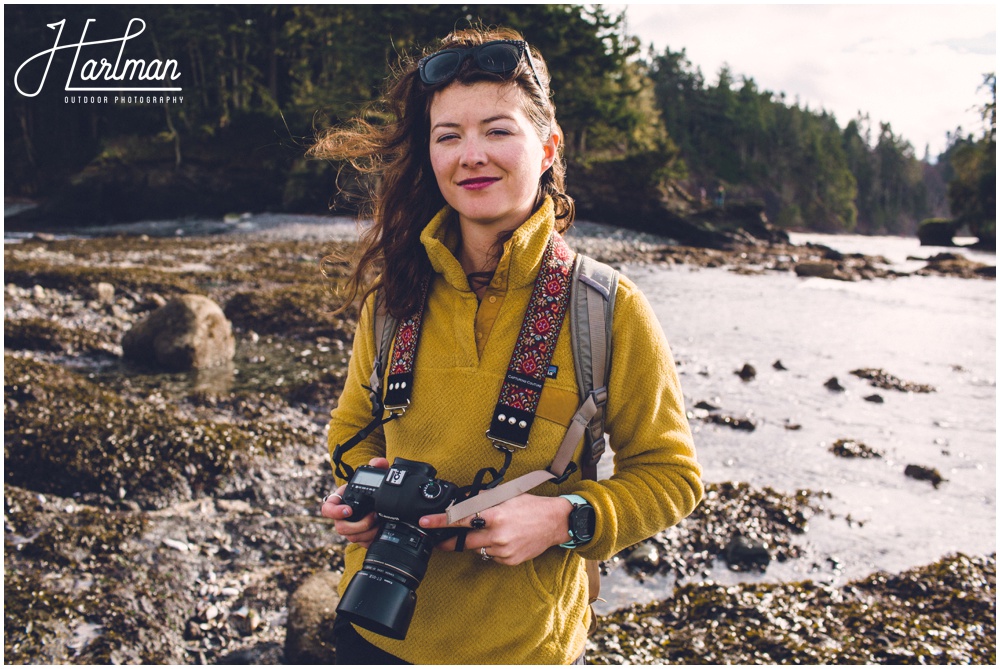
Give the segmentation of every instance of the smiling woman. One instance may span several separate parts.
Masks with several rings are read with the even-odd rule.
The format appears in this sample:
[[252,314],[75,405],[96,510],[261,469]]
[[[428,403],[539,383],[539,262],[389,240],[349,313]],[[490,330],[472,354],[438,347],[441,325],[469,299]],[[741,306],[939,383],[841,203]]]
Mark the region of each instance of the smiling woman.
[[[348,161],[378,177],[370,214],[373,223],[363,235],[346,300],[363,302],[345,387],[330,421],[328,439],[338,489],[324,500],[321,511],[349,543],[334,634],[338,663],[581,664],[595,596],[585,567],[682,520],[700,500],[703,490],[673,359],[648,302],[628,279],[609,274],[598,302],[612,304],[610,374],[584,406],[601,404],[616,465],[611,479],[596,482],[583,454],[605,447],[604,437],[582,440],[572,428],[583,384],[570,340],[571,292],[578,283],[576,257],[561,235],[574,218],[573,200],[565,193],[561,130],[556,122],[544,59],[514,32],[463,31],[446,37],[439,50],[404,64],[384,100],[392,121],[376,126],[360,120],[352,127],[331,129],[312,150],[314,156]],[[629,392],[642,386],[651,402],[636,402]],[[574,466],[556,465],[556,454],[565,452]]]

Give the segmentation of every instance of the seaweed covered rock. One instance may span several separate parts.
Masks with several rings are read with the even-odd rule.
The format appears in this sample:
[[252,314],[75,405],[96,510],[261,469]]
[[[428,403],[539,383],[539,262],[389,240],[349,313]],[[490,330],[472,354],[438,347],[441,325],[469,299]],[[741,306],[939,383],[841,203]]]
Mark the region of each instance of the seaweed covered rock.
[[244,425],[190,419],[152,398],[146,401],[129,400],[59,366],[9,355],[5,355],[4,395],[5,405],[4,438],[5,482],[38,491],[62,494],[93,493],[109,499],[131,498],[146,506],[160,506],[173,500],[190,498],[194,493],[213,489],[237,452],[270,452],[298,437],[296,429],[257,423]]
[[882,369],[868,368],[861,368],[849,372],[855,376],[862,379],[868,380],[872,386],[884,389],[898,390],[904,392],[927,393],[935,392],[934,386],[905,381],[889,373]]
[[5,527],[4,660],[16,664],[179,664],[187,661],[181,634],[189,583],[177,583],[168,568],[161,569],[138,557],[137,548],[148,523],[145,517],[127,512],[111,512],[7,485],[4,491]]
[[809,581],[779,584],[758,583],[726,586],[711,583],[693,584],[679,588],[669,600],[644,606],[634,605],[599,619],[597,630],[588,638],[587,655],[588,664],[988,664],[996,665],[996,555],[975,558],[959,554],[896,576],[880,573],[838,588]]
[[830,452],[839,457],[851,459],[856,458],[866,459],[881,458],[883,455],[881,451],[870,447],[860,441],[849,439],[838,439],[829,449]]
[[[801,490],[792,495],[783,494],[770,488],[759,488],[746,483],[707,484],[703,501],[684,522],[669,528],[615,557],[612,562],[624,561],[630,572],[639,577],[647,573],[673,573],[678,576],[689,577],[711,567],[716,559],[725,559],[737,568],[763,569],[772,561],[782,562],[801,556],[802,550],[792,542],[794,537],[807,531],[809,518],[823,509],[818,500],[826,494]],[[637,558],[653,551],[660,557],[654,561]],[[765,546],[766,558],[758,550]]]
[[328,287],[318,283],[306,283],[260,290],[242,291],[236,294],[226,303],[225,314],[236,327],[251,330],[263,334],[281,333],[286,334],[304,334],[313,337],[321,335],[350,341],[355,324],[343,318],[331,315],[336,302]]

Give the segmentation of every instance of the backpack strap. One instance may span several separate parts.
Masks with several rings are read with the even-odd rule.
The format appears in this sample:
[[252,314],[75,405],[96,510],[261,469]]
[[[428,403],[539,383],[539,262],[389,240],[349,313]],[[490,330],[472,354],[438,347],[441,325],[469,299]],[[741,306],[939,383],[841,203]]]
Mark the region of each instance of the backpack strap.
[[595,408],[593,414],[588,416],[585,430],[586,442],[581,464],[584,478],[597,480],[597,464],[605,450],[607,441],[604,429],[607,394],[607,382],[610,372],[612,338],[611,326],[619,275],[615,268],[578,253],[574,267],[574,288],[571,306],[571,337],[577,380],[581,401],[581,411],[592,401]]
[[388,364],[388,360],[392,339],[397,327],[397,320],[388,313],[384,301],[379,301],[379,293],[376,293],[373,303],[374,313],[373,320],[376,351],[369,388],[371,395],[373,416],[381,416],[384,409],[382,398],[382,391],[383,375]]

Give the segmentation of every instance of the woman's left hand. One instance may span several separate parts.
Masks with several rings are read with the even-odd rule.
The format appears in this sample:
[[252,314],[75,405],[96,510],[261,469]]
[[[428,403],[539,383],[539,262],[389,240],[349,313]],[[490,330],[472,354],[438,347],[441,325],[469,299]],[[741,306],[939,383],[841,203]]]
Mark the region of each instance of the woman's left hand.
[[[484,511],[479,515],[485,522],[485,528],[468,531],[464,550],[480,552],[485,547],[487,556],[502,564],[512,566],[533,559],[549,548],[569,540],[568,519],[573,505],[562,497],[545,497],[523,494]],[[420,528],[435,529],[448,527],[446,513],[424,516],[419,522]],[[454,551],[457,540],[453,538],[438,544],[439,549]],[[473,515],[455,523],[451,526],[472,528]]]

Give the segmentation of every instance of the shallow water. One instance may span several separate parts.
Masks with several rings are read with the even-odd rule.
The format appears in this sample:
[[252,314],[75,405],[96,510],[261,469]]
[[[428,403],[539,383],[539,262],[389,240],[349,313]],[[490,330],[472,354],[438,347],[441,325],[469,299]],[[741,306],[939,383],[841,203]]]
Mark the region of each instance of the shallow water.
[[[956,550],[978,556],[996,551],[996,286],[994,281],[918,277],[852,283],[800,277],[787,273],[744,276],[724,270],[647,267],[624,268],[651,302],[677,358],[688,409],[703,399],[719,407],[723,414],[757,419],[757,429],[751,433],[691,420],[699,456],[707,482],[743,481],[789,493],[802,488],[832,492],[824,506],[836,517],[817,515],[798,542],[808,548],[808,557],[770,566],[764,575],[730,572],[722,565],[710,574],[715,582],[815,580],[839,584],[883,569],[892,572],[932,562]],[[864,251],[904,260],[907,255],[933,255],[914,241],[891,238],[845,238],[813,235],[809,238],[846,252]],[[640,584],[614,571],[605,583],[606,609],[663,597],[670,583],[663,579]],[[923,394],[877,389],[849,373],[858,368],[881,368],[906,381],[934,386],[936,392]],[[884,453],[883,459],[842,459],[827,451],[840,438],[859,440]],[[939,488],[903,475],[907,463],[937,468],[946,480]],[[756,379],[746,383],[735,374],[747,362],[757,369]],[[831,392],[823,384],[835,375],[847,392]],[[866,402],[864,397],[878,393],[885,404]],[[982,253],[977,259],[995,264],[995,255]],[[789,371],[776,371],[771,365],[779,359]],[[802,425],[800,430],[786,430],[786,424]],[[857,239],[870,243],[857,249]]]

